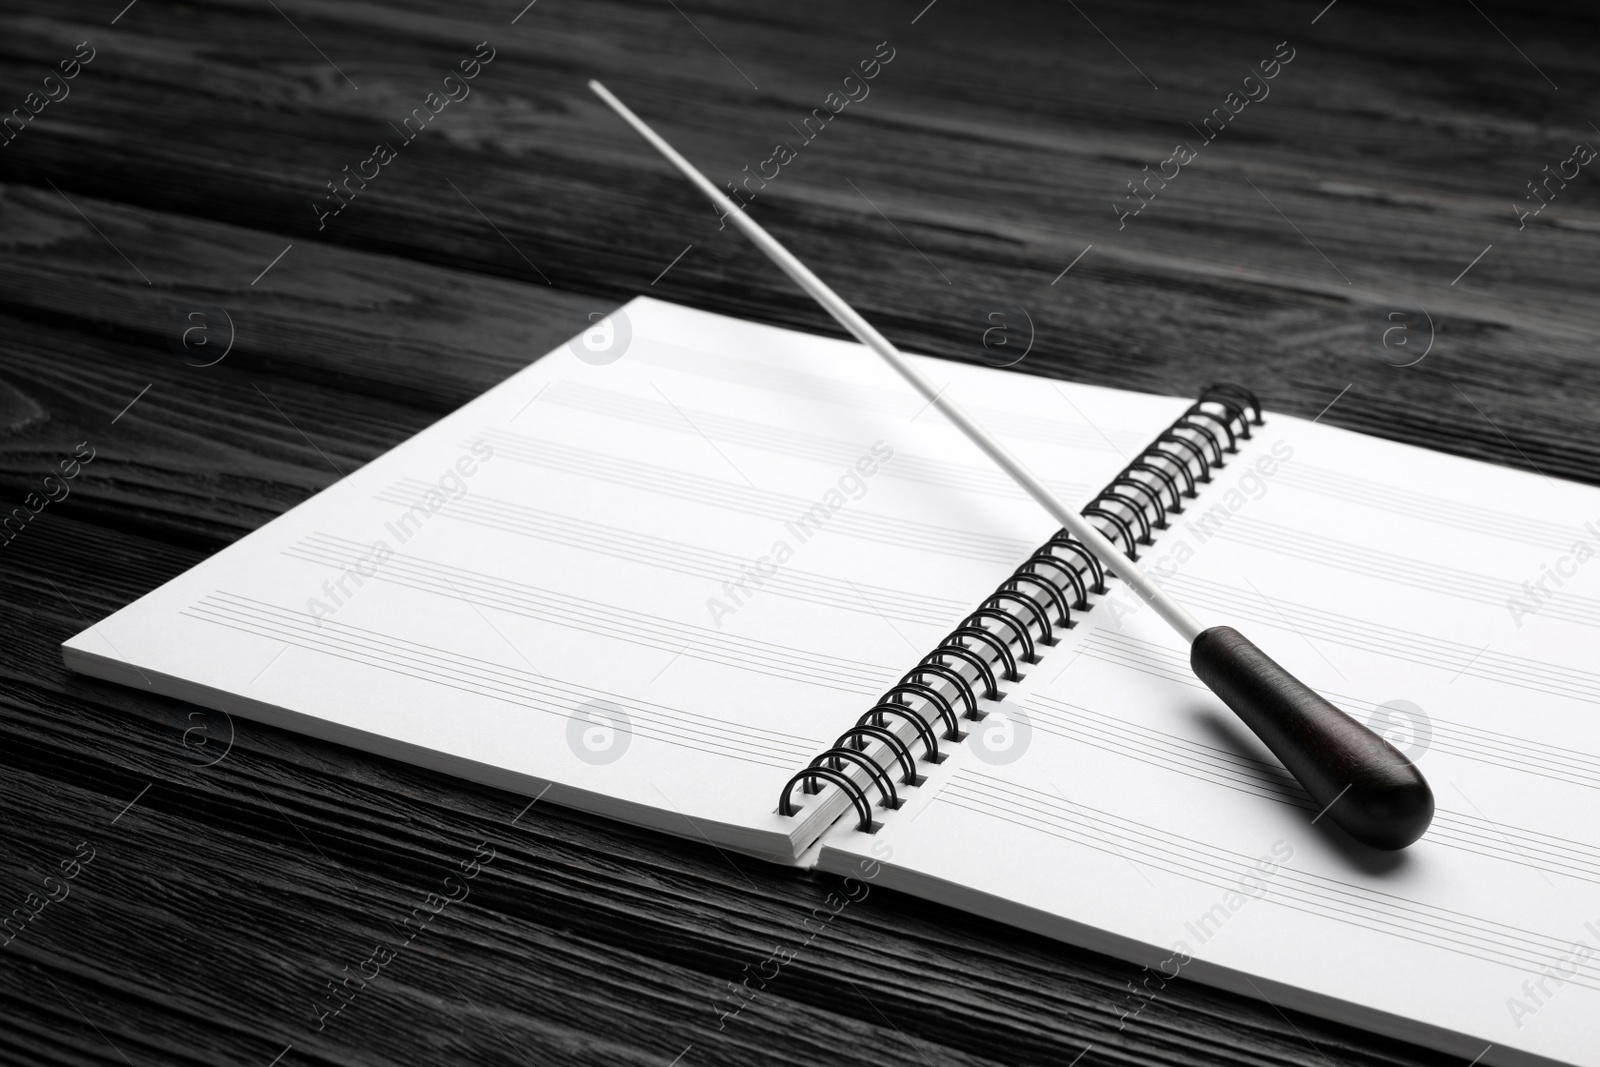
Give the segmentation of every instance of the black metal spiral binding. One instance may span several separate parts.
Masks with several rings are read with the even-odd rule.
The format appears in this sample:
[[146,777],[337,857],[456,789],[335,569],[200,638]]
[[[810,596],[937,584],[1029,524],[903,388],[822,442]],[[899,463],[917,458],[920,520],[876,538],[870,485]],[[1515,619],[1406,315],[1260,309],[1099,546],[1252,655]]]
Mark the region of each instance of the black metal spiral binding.
[[1115,531],[1121,534],[1129,559],[1138,561],[1137,544],[1129,524],[1119,515],[1101,505],[1100,501],[1105,499],[1103,495],[1082,510],[1082,514],[1087,517],[1096,517],[1106,519],[1114,525]]
[[1039,642],[1047,646],[1052,646],[1058,643],[1053,634],[1053,629],[1047,614],[1037,601],[1002,586],[982,606],[988,609],[997,602],[1016,603],[1029,613],[1029,618],[1038,623],[1040,630]]
[[[1242,386],[1231,383],[1217,383],[1202,391],[1200,398],[1202,402],[1209,400],[1220,400],[1227,398],[1248,404],[1253,414],[1248,424],[1255,426],[1263,425],[1262,413],[1259,401],[1253,392]],[[1246,430],[1245,437],[1250,436]],[[1242,408],[1240,414],[1242,419]]]
[[817,766],[809,766],[793,777],[785,787],[780,802],[779,811],[782,816],[793,816],[792,792],[795,785],[804,781],[805,792],[814,793],[819,791],[818,779],[835,784],[848,796],[862,819],[857,828],[866,833],[874,833],[878,826],[871,818],[871,806],[861,788],[845,772]]
[[1171,454],[1158,446],[1169,443],[1181,446],[1199,463],[1201,469],[1198,475],[1189,475],[1189,490],[1186,495],[1193,497],[1196,493],[1193,482],[1207,483],[1211,481],[1210,472],[1210,462],[1198,444],[1178,435],[1174,431],[1178,424],[1174,424],[1174,428],[1158,437],[1154,445],[1145,451],[1144,456],[1160,456],[1176,463],[1179,469],[1188,472],[1188,463],[1182,459],[1172,460]]
[[[1049,553],[1041,552],[1032,556],[1022,565],[1009,581],[1013,582],[1028,578],[1037,578],[1037,568],[1042,565],[1053,567],[1059,573],[1067,577],[1077,595],[1077,599],[1072,606],[1080,611],[1088,610],[1087,590],[1083,581],[1083,577],[1077,570]],[[1070,628],[1075,625],[1068,614],[1063,611],[1063,628]],[[1053,583],[1045,582],[1050,588],[1060,590]]]
[[[1058,617],[1054,625],[1063,629],[1069,629],[1074,625],[1071,620],[1070,611],[1060,590],[1054,585],[1031,572],[1025,572],[1020,569],[1002,585],[996,597],[1003,593],[1016,594],[1018,584],[1026,581],[1044,593],[1051,604],[1057,608]],[[1043,607],[1033,598],[1023,598],[1030,611],[1043,611]],[[1048,636],[1051,630],[1047,614],[1041,622],[1041,631]],[[1053,645],[1059,642],[1053,636],[1048,638],[1047,643]]]
[[879,788],[885,808],[898,809],[902,803],[889,776],[878,762],[867,756],[864,752],[847,745],[841,745],[832,748],[814,758],[810,766],[814,768],[826,765],[828,769],[843,772],[842,764],[847,760],[865,770]]
[[[1107,594],[1107,570],[1085,546],[1062,529],[1035,552],[826,751],[788,781],[780,796],[779,815],[794,816],[793,791],[798,784],[804,794],[816,794],[825,782],[845,792],[859,817],[858,829],[869,834],[877,829],[866,787],[844,770],[847,763],[861,768],[880,794],[882,806],[895,810],[903,803],[890,770],[898,764],[901,785],[912,789],[922,783],[911,746],[887,724],[890,716],[906,719],[923,745],[922,762],[943,762],[936,722],[944,724],[943,740],[960,742],[959,718],[984,719],[979,700],[1000,701],[999,679],[1019,681],[1018,665],[1039,662],[1030,625],[1037,625],[1039,645],[1058,644],[1056,632],[1074,627],[1071,611],[1087,612],[1095,606],[1090,597]],[[1119,474],[1080,512],[1108,524],[1107,536],[1121,543],[1136,561],[1137,546],[1153,544],[1155,532],[1169,528],[1168,516],[1183,513],[1182,501],[1197,497],[1197,485],[1211,482],[1212,476],[1264,420],[1258,398],[1242,385],[1213,384]],[[955,701],[928,682],[934,679],[948,684],[966,711],[959,717]],[[884,763],[866,751],[872,740],[884,745]],[[967,642],[975,642],[992,654],[988,658]],[[962,673],[962,666],[973,668],[975,680]],[[1052,624],[1049,609],[1059,616]]]
[[840,744],[853,743],[858,750],[865,750],[868,737],[883,742],[894,754],[904,773],[901,779],[903,785],[918,786],[926,779],[916,771],[915,760],[908,745],[894,732],[884,727],[858,724],[840,737]]
[[1224,449],[1216,435],[1210,427],[1198,424],[1194,421],[1198,416],[1189,411],[1174,424],[1174,428],[1188,429],[1199,433],[1211,444],[1214,451],[1214,458],[1210,461],[1213,469],[1221,469],[1225,467]]
[[863,721],[873,720],[872,725],[882,726],[886,716],[892,713],[902,716],[912,723],[925,747],[924,759],[928,762],[936,764],[943,762],[946,757],[939,750],[935,733],[923,717],[914,713],[908,705],[887,701],[877,705],[865,715]]
[[971,720],[981,720],[986,714],[979,709],[976,695],[971,683],[959,672],[941,662],[930,663],[925,661],[904,676],[903,680],[921,680],[921,675],[930,674],[952,683],[958,694],[962,695],[967,712],[964,718]]
[[[1052,537],[1034,558],[1041,554],[1049,554],[1052,548],[1060,547],[1084,561],[1088,572],[1094,574],[1094,583],[1089,591],[1097,595],[1104,595],[1107,590],[1104,583],[1105,575],[1104,568],[1096,556],[1063,529]],[[1085,604],[1082,610],[1089,610]]]
[[1022,677],[1018,671],[1016,658],[1010,649],[1009,644],[991,631],[974,622],[970,622],[958,627],[945,639],[946,647],[970,648],[959,643],[960,638],[972,638],[980,641],[995,652],[1005,669],[1002,676],[1009,681],[1020,681]]
[[[967,615],[967,624],[961,626],[959,633],[982,628],[979,624],[983,619],[991,619],[1015,633],[1021,648],[1020,662],[1031,664],[1039,661],[1032,639],[1025,622],[1005,612],[989,607],[981,607]],[[1018,681],[1022,678],[1017,668],[1017,661],[1011,657],[1009,642],[1003,642],[1000,651],[1007,665],[1007,680]]]
[[1154,529],[1164,530],[1170,527],[1167,521],[1167,510],[1156,487],[1125,474],[1115,479],[1107,488],[1107,493],[1125,487],[1136,492],[1144,499],[1149,501],[1156,513],[1152,523]]
[[1164,507],[1167,514],[1181,514],[1183,510],[1182,503],[1185,493],[1179,488],[1173,473],[1142,458],[1129,464],[1127,468],[1128,472],[1139,471],[1154,475],[1166,486],[1173,499]]
[[940,718],[947,723],[948,729],[943,736],[945,740],[960,741],[967,736],[960,730],[958,719],[953,704],[935,689],[921,682],[902,680],[885,693],[879,702],[898,702],[893,699],[900,695],[920,696],[938,709]]
[[985,699],[996,700],[1002,699],[1003,695],[998,688],[996,676],[988,663],[964,645],[941,644],[921,662],[925,665],[943,662],[942,656],[954,656],[974,666],[985,685],[984,693]]

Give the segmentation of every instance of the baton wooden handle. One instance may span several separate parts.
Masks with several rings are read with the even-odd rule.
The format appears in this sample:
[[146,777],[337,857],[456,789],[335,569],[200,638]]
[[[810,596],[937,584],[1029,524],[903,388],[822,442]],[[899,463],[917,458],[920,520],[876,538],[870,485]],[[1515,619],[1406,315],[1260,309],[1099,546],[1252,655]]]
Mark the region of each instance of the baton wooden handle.
[[1190,649],[1193,670],[1254,732],[1298,780],[1329,819],[1359,841],[1375,848],[1397,851],[1419,839],[1429,826],[1435,809],[1432,791],[1418,768],[1388,742],[1303,684],[1230,626],[1216,626],[1200,632]]

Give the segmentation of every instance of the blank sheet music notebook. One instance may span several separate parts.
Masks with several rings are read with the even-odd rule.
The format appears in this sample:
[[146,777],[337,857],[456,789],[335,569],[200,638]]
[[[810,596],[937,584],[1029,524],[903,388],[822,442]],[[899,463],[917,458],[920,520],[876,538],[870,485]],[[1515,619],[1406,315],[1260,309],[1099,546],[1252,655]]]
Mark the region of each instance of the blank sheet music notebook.
[[1348,712],[1387,735],[1427,773],[1439,803],[1433,829],[1402,854],[1368,851],[1335,831],[1288,774],[1189,672],[1186,648],[899,377],[859,346],[640,299],[423,432],[62,646],[69,668],[621,820],[902,890],[1143,964],[1117,1027],[1150,1025],[1164,984],[1188,977],[1416,1041],[1486,1064],[1600,1064],[1600,674],[1591,651],[1600,623],[1600,491],[1265,413],[1238,387],[1189,398],[1157,397],[912,356],[1003,443],[1143,562],[1207,623],[1245,623],[1265,651]]

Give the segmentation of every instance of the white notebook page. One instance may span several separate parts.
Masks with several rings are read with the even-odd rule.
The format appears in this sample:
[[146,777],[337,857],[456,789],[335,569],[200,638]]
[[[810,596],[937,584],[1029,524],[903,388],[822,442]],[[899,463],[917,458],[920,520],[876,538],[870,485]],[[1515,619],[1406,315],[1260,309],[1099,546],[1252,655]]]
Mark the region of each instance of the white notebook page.
[[869,837],[843,826],[827,837],[820,864],[1130,959],[1146,968],[1129,986],[1120,1027],[1141,1027],[1164,1010],[1161,987],[1178,977],[1202,980],[1437,1047],[1486,1064],[1600,1064],[1600,663],[1600,491],[1271,415],[1238,456],[1140,557],[1204,624],[1232,624],[1294,674],[1413,755],[1435,792],[1438,811],[1428,835],[1400,854],[1370,851],[1316,820],[1319,807],[1190,671],[1182,642],[1119,587],[1013,688],[1009,734],[998,713]]
[[[791,861],[827,823],[775,814],[782,784],[821,752],[1052,531],[1049,519],[872,354],[860,346],[639,299],[600,325],[623,355],[607,363],[603,335],[554,350],[506,382],[207,561],[64,643],[69,667],[688,837]],[[1184,404],[928,359],[922,365],[1071,499],[1083,501]]]

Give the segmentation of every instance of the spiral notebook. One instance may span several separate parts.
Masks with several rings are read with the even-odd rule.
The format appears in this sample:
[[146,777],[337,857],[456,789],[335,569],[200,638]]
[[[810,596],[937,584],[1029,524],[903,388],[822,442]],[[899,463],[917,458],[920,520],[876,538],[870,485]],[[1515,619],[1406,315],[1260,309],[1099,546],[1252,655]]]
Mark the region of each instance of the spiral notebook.
[[1108,1030],[1158,1025],[1167,983],[1195,979],[1425,1044],[1483,1064],[1600,1064],[1600,681],[1592,651],[1600,623],[1600,491],[1450,457],[1267,412],[1239,385],[1178,399],[1067,383],[1005,370],[912,357],[1023,460],[1141,560],[1202,620],[1237,623],[1291,671],[1410,753],[1432,781],[1440,807],[1430,834],[1403,854],[1376,854],[1341,837],[1284,770],[1189,673],[1184,650],[1163,625],[890,371],[857,346],[639,298],[425,431],[63,645],[70,668],[741,853],[846,875],[845,887],[887,886],[1130,960],[1140,968]]

